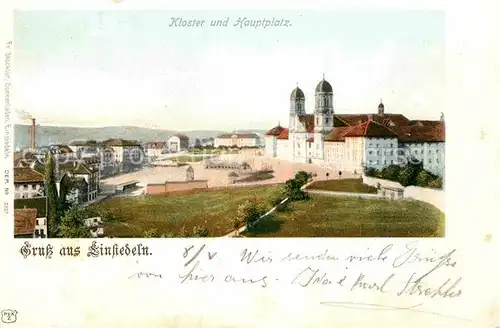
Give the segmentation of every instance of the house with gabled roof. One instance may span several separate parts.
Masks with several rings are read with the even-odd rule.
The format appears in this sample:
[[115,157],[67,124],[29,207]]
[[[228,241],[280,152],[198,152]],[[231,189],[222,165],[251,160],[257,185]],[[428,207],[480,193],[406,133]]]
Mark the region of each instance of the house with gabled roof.
[[47,238],[48,221],[46,216],[47,212],[47,197],[36,197],[37,198],[14,199],[14,236],[17,238]]
[[78,201],[88,202],[93,200],[97,197],[99,185],[100,174],[99,169],[86,163],[85,161],[82,160],[78,161],[74,161],[67,163],[56,163],[55,168],[55,175],[56,179],[62,180],[65,174],[70,178],[74,178],[77,183],[76,189]]
[[265,155],[295,162],[310,163],[361,174],[365,167],[383,168],[392,164],[400,164],[411,159],[422,161],[425,169],[435,174],[443,176],[444,170],[445,134],[444,114],[439,120],[410,120],[402,114],[385,112],[385,106],[381,101],[376,112],[364,114],[339,114],[334,112],[333,99],[333,87],[323,78],[315,88],[315,106],[312,115],[305,112],[305,94],[298,86],[292,90],[290,97],[289,123],[287,128],[278,125],[267,132],[265,138]]
[[30,167],[14,167],[14,199],[23,198],[32,198],[42,196],[44,195],[44,177],[42,173],[38,172]]

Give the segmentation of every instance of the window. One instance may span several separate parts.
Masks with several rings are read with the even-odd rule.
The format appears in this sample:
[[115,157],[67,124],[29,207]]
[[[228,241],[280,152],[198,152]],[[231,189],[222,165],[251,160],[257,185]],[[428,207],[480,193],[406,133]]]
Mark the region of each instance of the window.
[[300,143],[297,143],[297,148],[300,148]]
[[391,149],[390,153],[391,157],[393,155],[393,151]]
[[380,155],[380,151],[377,151],[377,155]]
[[37,189],[38,185],[36,184],[32,184],[31,188],[32,186],[32,189]]
[[432,163],[432,159],[429,159],[429,163]]
[[371,150],[368,152],[370,154],[368,155],[372,155],[373,152]]
[[379,146],[379,144],[376,144],[376,148],[380,147]]
[[390,145],[391,149],[393,146],[393,144],[391,142]]
[[28,189],[28,185],[26,184],[24,184],[23,187],[23,189]]
[[432,150],[430,148],[428,152],[430,155],[432,152]]
[[37,218],[36,220],[36,224],[38,227],[39,223],[39,220]]
[[394,163],[394,160],[391,160],[391,165],[395,164]]
[[436,163],[439,163],[439,158],[436,158]]

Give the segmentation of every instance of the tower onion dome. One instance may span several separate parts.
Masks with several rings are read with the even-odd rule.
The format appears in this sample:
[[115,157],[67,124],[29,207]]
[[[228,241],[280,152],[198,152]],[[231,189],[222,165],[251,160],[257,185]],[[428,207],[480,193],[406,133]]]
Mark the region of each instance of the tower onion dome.
[[333,91],[332,87],[329,82],[324,79],[324,76],[323,78],[318,84],[315,91],[317,93],[323,92],[326,93],[332,93]]
[[305,98],[305,96],[302,90],[297,86],[291,93],[290,98],[293,99],[301,98]]

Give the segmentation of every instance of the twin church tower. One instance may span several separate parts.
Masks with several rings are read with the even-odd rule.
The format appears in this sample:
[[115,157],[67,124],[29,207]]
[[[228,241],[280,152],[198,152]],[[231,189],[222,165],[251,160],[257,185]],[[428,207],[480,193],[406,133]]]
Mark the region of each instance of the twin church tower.
[[302,119],[311,115],[307,115],[305,109],[305,96],[302,90],[297,86],[292,92],[290,96],[290,105],[289,128],[289,133],[300,132],[315,132],[317,133],[329,131],[333,128],[334,120],[333,93],[332,87],[328,81],[326,81],[323,74],[323,79],[318,84],[315,90],[315,107],[313,117],[314,118],[313,122],[305,122],[311,119]]

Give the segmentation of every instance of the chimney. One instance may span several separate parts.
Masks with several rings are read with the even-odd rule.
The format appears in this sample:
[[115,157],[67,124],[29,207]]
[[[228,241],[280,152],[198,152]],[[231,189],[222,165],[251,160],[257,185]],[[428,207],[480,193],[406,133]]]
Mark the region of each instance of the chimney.
[[34,118],[32,118],[31,135],[30,146],[31,150],[35,150],[36,144],[35,142],[36,138],[36,122]]

